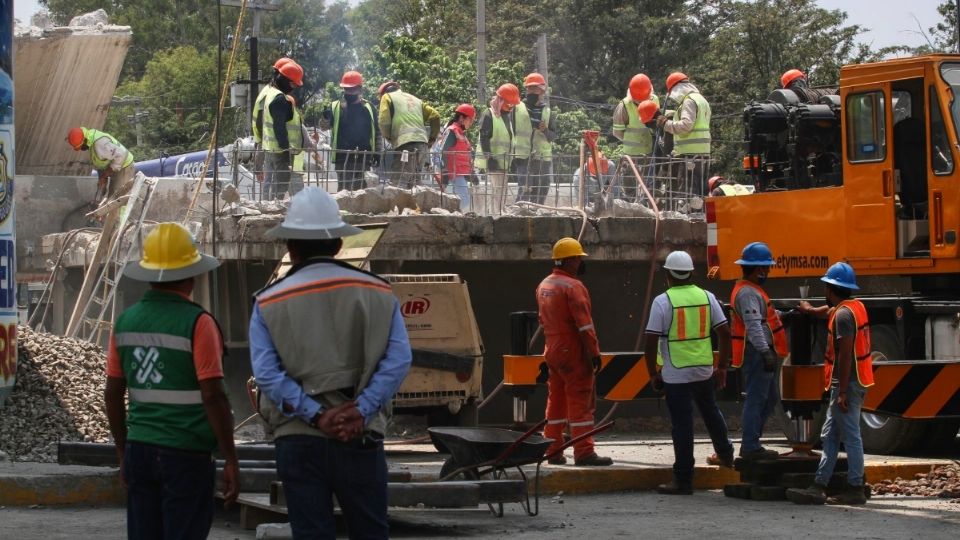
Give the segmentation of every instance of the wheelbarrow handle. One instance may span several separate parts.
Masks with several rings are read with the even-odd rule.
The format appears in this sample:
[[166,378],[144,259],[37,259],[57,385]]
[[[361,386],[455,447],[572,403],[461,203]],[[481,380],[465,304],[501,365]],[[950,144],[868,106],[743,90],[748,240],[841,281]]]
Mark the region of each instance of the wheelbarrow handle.
[[503,461],[513,454],[523,443],[523,442],[542,429],[547,424],[547,419],[545,418],[525,432],[505,449],[499,456],[492,461],[492,463],[499,463]]
[[558,455],[562,454],[565,449],[579,442],[596,434],[607,430],[615,424],[615,419],[595,427],[591,430],[570,439],[557,449],[544,455],[541,461],[550,459]]

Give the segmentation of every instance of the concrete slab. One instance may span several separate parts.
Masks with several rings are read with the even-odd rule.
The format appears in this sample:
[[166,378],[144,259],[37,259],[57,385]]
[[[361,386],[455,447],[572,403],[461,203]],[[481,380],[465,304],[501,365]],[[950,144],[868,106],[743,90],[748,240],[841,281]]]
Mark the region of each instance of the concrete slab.
[[88,505],[103,505],[122,504],[126,498],[126,493],[119,480],[117,469],[111,468],[80,466],[65,466],[49,463],[0,462],[0,506],[23,506],[42,505],[46,506],[83,504]]

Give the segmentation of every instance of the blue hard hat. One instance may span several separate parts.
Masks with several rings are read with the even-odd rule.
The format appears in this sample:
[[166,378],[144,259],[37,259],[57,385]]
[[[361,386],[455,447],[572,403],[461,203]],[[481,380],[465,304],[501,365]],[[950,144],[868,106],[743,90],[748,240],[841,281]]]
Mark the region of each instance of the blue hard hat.
[[775,262],[772,257],[772,253],[768,246],[762,242],[752,242],[743,249],[741,258],[734,263],[742,266],[774,266]]
[[859,288],[856,283],[855,273],[852,267],[848,264],[844,262],[837,262],[830,267],[820,281],[822,281],[835,286],[853,290],[858,290]]

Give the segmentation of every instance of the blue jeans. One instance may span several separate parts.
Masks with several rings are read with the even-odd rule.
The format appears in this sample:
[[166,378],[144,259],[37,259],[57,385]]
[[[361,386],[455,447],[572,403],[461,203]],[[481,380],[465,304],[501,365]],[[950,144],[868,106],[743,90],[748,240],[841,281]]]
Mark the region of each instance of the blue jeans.
[[298,539],[335,539],[336,531],[333,509],[334,494],[345,518],[349,539],[385,539],[389,537],[389,527],[387,519],[387,467],[382,440],[373,440],[368,437],[348,443],[344,443],[318,436],[292,435],[275,439],[278,476],[282,482],[293,536]]
[[461,198],[460,210],[465,213],[466,212],[471,211],[471,198],[467,178],[461,175],[462,176],[457,176],[453,179],[451,184],[453,193]]
[[127,492],[127,522],[128,538],[140,540],[200,540],[206,538],[211,527],[214,513],[214,497],[215,465],[210,453],[181,450],[132,441],[125,445],[123,468],[128,487]]
[[671,418],[673,443],[675,458],[673,469],[676,483],[685,488],[692,485],[694,466],[694,450],[693,405],[696,405],[707,428],[715,450],[719,457],[733,456],[733,446],[728,436],[726,423],[715,399],[713,377],[704,381],[679,384],[664,383],[667,405]]
[[847,455],[848,473],[848,483],[852,486],[862,486],[864,482],[864,452],[860,429],[860,414],[867,389],[851,380],[847,395],[847,413],[842,412],[837,405],[838,391],[837,386],[831,387],[829,407],[821,435],[823,450],[820,462],[814,480],[821,485],[827,485],[833,473],[838,456],[840,443],[843,443]]
[[764,372],[764,363],[762,355],[747,343],[745,347],[742,369],[745,382],[746,395],[744,400],[741,420],[742,426],[742,434],[741,453],[757,450],[761,448],[760,439],[762,435],[765,422],[775,409],[776,405],[780,398],[778,384],[773,372]]

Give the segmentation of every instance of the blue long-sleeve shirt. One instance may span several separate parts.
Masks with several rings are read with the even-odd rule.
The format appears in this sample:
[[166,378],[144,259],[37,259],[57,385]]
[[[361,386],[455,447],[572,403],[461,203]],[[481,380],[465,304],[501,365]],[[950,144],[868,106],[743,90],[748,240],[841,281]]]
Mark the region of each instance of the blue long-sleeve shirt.
[[[299,383],[287,374],[281,363],[275,346],[259,307],[255,304],[250,323],[249,333],[251,360],[254,375],[260,389],[289,417],[297,416],[309,424],[316,414],[323,411],[322,405],[304,392]],[[369,382],[356,398],[357,408],[366,420],[386,406],[398,390],[410,368],[412,357],[408,337],[399,308],[399,303],[395,302],[388,342],[385,352]]]

